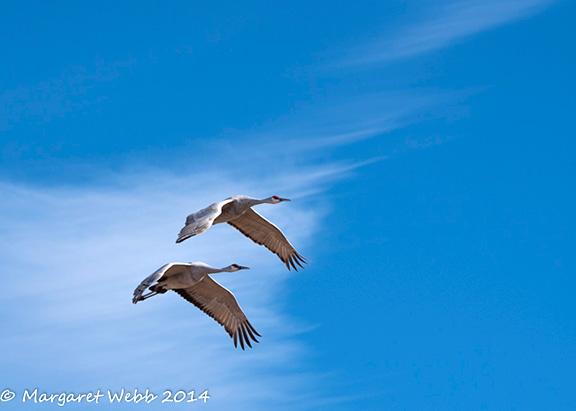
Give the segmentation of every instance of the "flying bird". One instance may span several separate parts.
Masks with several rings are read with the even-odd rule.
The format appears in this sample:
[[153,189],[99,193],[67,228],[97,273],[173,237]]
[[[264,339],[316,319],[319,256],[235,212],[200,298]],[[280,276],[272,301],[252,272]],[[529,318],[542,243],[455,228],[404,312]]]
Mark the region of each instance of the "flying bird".
[[289,269],[293,268],[297,271],[296,264],[303,268],[302,264],[308,261],[297,252],[278,227],[253,210],[253,206],[264,203],[275,204],[291,200],[274,196],[263,199],[257,199],[242,195],[236,195],[211,205],[188,216],[185,225],[179,233],[176,243],[180,243],[188,238],[204,232],[214,224],[227,223],[258,244],[263,245],[279,257]]
[[[158,294],[162,294],[172,290],[197,307],[218,322],[233,339],[236,348],[238,340],[243,351],[245,342],[251,349],[250,339],[258,343],[256,336],[261,337],[250,323],[231,292],[211,278],[210,274],[225,272],[234,272],[249,268],[235,264],[219,269],[200,262],[180,263],[174,262],[165,265],[143,280],[135,290],[132,302],[135,304]],[[148,294],[143,294],[147,289],[151,290]]]

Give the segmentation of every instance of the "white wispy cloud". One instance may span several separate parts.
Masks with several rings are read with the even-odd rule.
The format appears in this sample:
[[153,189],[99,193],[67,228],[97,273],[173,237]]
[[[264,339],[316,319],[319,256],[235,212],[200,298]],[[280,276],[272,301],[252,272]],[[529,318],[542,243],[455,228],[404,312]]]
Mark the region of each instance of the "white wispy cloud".
[[[287,164],[298,164],[303,171],[306,165],[340,149],[371,140],[381,143],[384,151],[373,156],[380,159],[393,152],[389,149],[395,144],[389,139],[390,133],[403,129],[412,124],[444,117],[457,118],[468,115],[465,100],[483,90],[479,87],[471,87],[460,90],[444,90],[425,88],[368,93],[358,96],[321,101],[304,111],[288,116],[278,118],[272,123],[250,133],[247,139],[245,131],[227,132],[228,140],[206,141],[192,141],[191,145],[199,145],[201,150],[217,153],[217,159],[208,158],[204,163],[194,156],[194,164],[199,167],[208,162],[213,166],[232,172],[244,172],[267,166],[283,166]],[[184,158],[188,161],[193,156],[188,156],[189,147],[179,147],[171,150],[173,159],[178,162]],[[347,163],[336,163],[332,160],[325,167],[347,168]],[[366,158],[357,161],[375,160]]]
[[[13,278],[3,288],[0,298],[4,319],[0,348],[5,355],[0,361],[4,369],[12,368],[11,387],[21,390],[35,386],[56,392],[116,388],[150,388],[160,393],[165,389],[210,390],[209,409],[260,409],[272,404],[287,407],[304,398],[298,392],[313,396],[315,375],[303,365],[308,350],[298,343],[297,335],[311,327],[287,315],[282,288],[293,275],[313,275],[314,266],[300,273],[289,273],[275,256],[228,226],[216,226],[199,237],[175,245],[175,238],[187,214],[232,194],[245,193],[256,196],[278,194],[295,200],[275,207],[259,207],[259,211],[278,224],[303,254],[311,258],[314,233],[321,228],[322,206],[298,197],[304,191],[318,191],[355,167],[350,165],[344,166],[331,165],[286,172],[257,179],[252,176],[241,178],[216,174],[136,174],[113,177],[108,186],[63,187],[43,188],[4,182],[0,184],[3,199],[0,203],[0,256],[3,262],[4,278]],[[215,275],[216,280],[232,290],[252,323],[263,336],[260,343],[245,352],[235,349],[222,327],[172,292],[133,306],[130,301],[133,290],[143,278],[165,263],[171,261],[203,261],[215,266],[225,266],[234,262],[253,268],[239,275],[229,274]]]
[[429,18],[416,24],[410,25],[399,32],[386,35],[354,49],[345,60],[341,61],[339,65],[383,64],[418,55],[447,46],[469,36],[531,15],[541,10],[553,2],[552,0],[515,0],[499,1],[467,0],[451,2],[432,11]]

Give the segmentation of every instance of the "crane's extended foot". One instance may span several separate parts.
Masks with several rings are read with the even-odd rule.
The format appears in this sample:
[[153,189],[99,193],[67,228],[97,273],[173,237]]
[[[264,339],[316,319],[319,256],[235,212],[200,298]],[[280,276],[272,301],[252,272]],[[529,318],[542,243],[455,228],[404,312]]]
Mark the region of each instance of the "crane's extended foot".
[[135,304],[140,301],[142,301],[154,296],[155,295],[159,293],[157,292],[150,292],[150,293],[143,295],[136,299],[136,298],[133,299],[133,303]]

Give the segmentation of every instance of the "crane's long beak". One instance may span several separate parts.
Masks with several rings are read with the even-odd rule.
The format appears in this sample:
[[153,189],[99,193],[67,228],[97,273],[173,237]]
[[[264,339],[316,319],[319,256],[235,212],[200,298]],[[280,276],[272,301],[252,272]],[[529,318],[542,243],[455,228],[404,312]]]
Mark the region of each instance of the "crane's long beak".
[[290,199],[284,198],[282,198],[278,199],[282,202],[283,201],[292,201]]
[[251,269],[249,267],[239,266],[239,270],[246,269]]

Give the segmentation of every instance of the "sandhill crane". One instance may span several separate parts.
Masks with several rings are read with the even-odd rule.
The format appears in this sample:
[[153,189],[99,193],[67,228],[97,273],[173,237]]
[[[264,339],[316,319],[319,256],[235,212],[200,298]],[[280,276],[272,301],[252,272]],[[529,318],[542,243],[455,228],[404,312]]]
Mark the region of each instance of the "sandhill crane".
[[[222,325],[233,340],[236,348],[238,339],[241,347],[244,351],[244,341],[251,348],[250,339],[258,343],[256,336],[261,337],[250,323],[238,304],[233,294],[210,277],[210,274],[225,272],[233,272],[249,268],[233,264],[220,269],[212,267],[202,262],[180,263],[173,262],[165,265],[143,280],[135,290],[132,302],[135,304],[156,295],[172,290],[197,307]],[[143,294],[147,288],[151,292]]]
[[243,195],[236,195],[211,205],[188,216],[185,225],[179,233],[176,243],[180,243],[188,238],[204,232],[213,225],[225,222],[234,227],[258,244],[263,245],[278,256],[285,264],[290,271],[290,265],[297,271],[296,263],[301,267],[307,260],[298,253],[279,228],[251,208],[256,205],[265,203],[274,204],[291,200],[274,196],[263,199],[257,199]]

